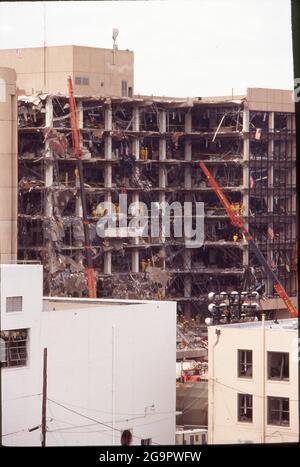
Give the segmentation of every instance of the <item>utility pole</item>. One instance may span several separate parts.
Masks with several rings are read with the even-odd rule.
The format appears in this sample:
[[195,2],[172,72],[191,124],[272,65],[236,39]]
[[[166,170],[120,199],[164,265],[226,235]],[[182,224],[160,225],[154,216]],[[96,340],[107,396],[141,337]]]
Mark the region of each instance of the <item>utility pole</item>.
[[265,391],[266,371],[266,338],[265,319],[265,315],[263,312],[262,317],[262,324],[263,342],[262,349],[263,347],[262,364],[262,380],[263,384],[262,391],[263,410],[262,417],[262,443],[265,443],[266,437],[266,395]]
[[42,404],[42,439],[41,446],[44,447],[46,446],[46,413],[47,393],[47,348],[44,348],[43,361],[43,383]]

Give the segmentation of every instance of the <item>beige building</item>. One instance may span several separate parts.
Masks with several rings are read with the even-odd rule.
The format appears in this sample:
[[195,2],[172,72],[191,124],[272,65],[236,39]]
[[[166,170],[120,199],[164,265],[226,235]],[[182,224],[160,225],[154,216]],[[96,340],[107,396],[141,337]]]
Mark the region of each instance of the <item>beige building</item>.
[[209,410],[208,417],[208,444],[215,444],[297,442],[299,438],[298,385],[298,347],[297,320],[287,319],[286,320],[258,322],[208,327],[209,390],[208,395]]
[[103,96],[129,96],[133,95],[134,75],[134,55],[132,51],[78,46],[71,45],[69,46],[58,46],[0,50],[0,66],[14,68],[17,73],[17,84],[20,94],[24,93],[28,95],[40,92],[44,93],[67,94],[67,79],[70,74],[73,80],[75,94],[88,96],[92,95]]
[[16,75],[15,71],[9,68],[0,68],[0,263],[11,263],[17,259],[17,159],[17,107],[16,84]]

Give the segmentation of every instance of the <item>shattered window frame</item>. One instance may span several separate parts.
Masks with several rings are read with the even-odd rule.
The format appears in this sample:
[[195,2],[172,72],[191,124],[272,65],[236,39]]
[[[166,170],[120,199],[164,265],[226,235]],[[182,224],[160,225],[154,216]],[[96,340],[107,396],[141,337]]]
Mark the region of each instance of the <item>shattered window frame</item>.
[[290,404],[289,398],[284,397],[280,397],[268,396],[267,401],[268,399],[267,409],[268,407],[268,412],[267,421],[268,425],[285,426],[287,427],[290,426]]
[[238,349],[238,377],[241,378],[253,378],[253,351],[249,349]]
[[253,423],[253,395],[249,394],[246,394],[238,393],[238,422],[249,423]]
[[5,368],[26,367],[28,364],[28,357],[29,329],[16,329],[14,330],[10,330],[0,331],[0,340],[1,356],[0,367]]
[[271,351],[267,353],[268,375],[268,380],[289,381],[289,352],[275,352]]

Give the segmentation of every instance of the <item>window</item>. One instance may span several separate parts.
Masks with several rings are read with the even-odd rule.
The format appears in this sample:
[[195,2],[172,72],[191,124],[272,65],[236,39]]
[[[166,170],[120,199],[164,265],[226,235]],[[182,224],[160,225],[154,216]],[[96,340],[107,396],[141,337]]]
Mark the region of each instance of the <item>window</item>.
[[267,352],[268,370],[268,379],[279,380],[289,380],[289,353],[273,352]]
[[238,376],[241,377],[247,377],[251,378],[252,376],[252,350],[238,350]]
[[75,76],[75,85],[89,85],[89,78],[87,77],[81,77],[77,76],[76,78]]
[[12,297],[7,297],[6,300],[6,312],[22,312],[22,308],[23,302],[22,304],[23,297],[21,296],[16,296]]
[[127,81],[123,80],[122,79],[121,88],[121,93],[122,97],[126,97],[127,95]]
[[132,87],[128,87],[128,96],[131,97],[132,97],[133,93],[132,91]]
[[28,329],[19,329],[21,330],[16,330],[0,331],[0,341],[1,367],[5,367],[7,368],[12,367],[25,366],[27,363],[28,354],[27,350],[28,336]]
[[148,438],[146,439],[142,439],[141,441],[141,445],[152,445],[152,438]]
[[252,422],[253,412],[252,404],[253,398],[253,396],[248,394],[238,394],[238,421],[243,422]]
[[272,425],[289,426],[289,398],[272,397],[268,397],[268,424]]

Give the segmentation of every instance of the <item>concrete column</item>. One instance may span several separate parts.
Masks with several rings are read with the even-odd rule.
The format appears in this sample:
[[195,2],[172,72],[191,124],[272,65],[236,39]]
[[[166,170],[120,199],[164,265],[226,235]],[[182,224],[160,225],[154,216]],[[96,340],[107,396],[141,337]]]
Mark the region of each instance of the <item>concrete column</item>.
[[[163,161],[166,160],[166,140],[164,135],[160,137],[159,142],[159,160]],[[164,111],[160,111],[159,114],[159,129],[160,133],[165,133],[166,131],[166,112]],[[160,166],[159,171],[159,187],[161,187],[165,188],[166,186],[166,171],[165,167]],[[164,192],[163,195],[165,195]],[[165,196],[162,197],[165,198]]]
[[[267,202],[268,213],[273,213],[274,205],[274,198],[272,189],[274,185],[274,166],[271,160],[274,156],[274,123],[275,121],[274,116],[274,112],[269,112],[268,128],[269,132],[268,153],[269,162],[268,167],[268,186],[269,190]],[[267,243],[267,260],[270,265],[273,258],[273,249],[271,244],[272,240],[268,238]],[[273,294],[273,283],[268,278],[266,281],[266,289],[267,294]],[[273,221],[267,226],[273,229]]]
[[[137,107],[133,109],[133,120],[132,127],[133,131],[139,132],[140,128],[140,112],[138,107]],[[138,137],[135,137],[132,142],[132,153],[138,161],[139,157],[140,159],[140,142]]]
[[18,195],[17,172],[17,109],[16,86],[16,73],[13,69],[0,67],[0,72],[0,263],[6,264],[16,262],[17,258],[17,205]]
[[[107,161],[111,161],[112,157],[112,137],[109,135],[105,135],[105,158]],[[104,253],[104,274],[112,274],[112,262],[111,251],[109,251]],[[112,184],[112,168],[111,163],[107,163],[105,166],[105,177],[104,184],[105,188],[111,188]],[[105,109],[105,130],[112,131],[112,110],[110,106]],[[105,194],[105,202],[111,202],[112,198],[111,197],[111,191],[107,191]]]
[[[269,160],[273,159],[274,149],[274,112],[270,112],[269,115],[269,132],[268,153],[269,162],[268,169],[268,188],[273,188],[274,178],[273,162]],[[268,196],[267,205],[268,203],[268,212],[273,212],[274,200],[273,194],[271,191]]]
[[[140,249],[136,248],[132,250],[131,262],[131,266],[132,272],[137,273],[139,272],[139,250]],[[133,131],[139,131],[140,127],[140,116],[139,107],[133,109]],[[132,142],[132,153],[135,157],[138,161],[140,157],[140,142],[138,137],[135,137]],[[132,202],[139,203],[139,191],[133,193],[132,198]],[[135,237],[131,240],[133,244],[138,245],[139,243],[139,237]]]
[[[295,133],[296,127],[295,118],[295,114],[287,115],[287,127],[290,132],[290,140],[288,144],[288,151],[289,157],[294,161],[289,168],[290,172],[289,177],[289,181],[292,185],[296,185],[296,138]],[[289,227],[291,236],[295,244],[294,248],[292,252],[292,260],[295,265],[297,255],[296,252],[296,239],[297,235],[296,222],[296,217],[290,217],[290,223]],[[296,190],[291,190],[291,194],[288,203],[288,208],[291,213],[295,213],[297,208],[296,203]],[[297,269],[291,273],[291,290],[297,290]]]
[[[46,140],[45,149],[45,185],[46,189],[52,187],[53,183],[53,153],[49,146],[49,142]],[[52,97],[48,95],[46,102],[46,111],[45,124],[47,128],[53,127],[53,106]],[[48,191],[45,198],[45,217],[53,217],[53,203],[52,192]]]
[[[192,288],[192,277],[190,273],[184,275],[184,297],[187,298],[191,298]],[[188,271],[191,270],[191,257],[192,257],[191,253],[192,253],[191,249],[186,248],[184,252],[184,269]],[[184,313],[185,317],[187,320],[191,319],[191,302],[186,302],[184,305]]]
[[[83,216],[82,205],[81,198],[79,190],[77,192],[76,198],[75,213],[76,217],[82,218]],[[82,101],[78,101],[77,105],[78,123],[79,129],[83,129],[83,110]],[[80,187],[79,176],[77,176],[75,180],[75,186],[78,188]]]
[[[184,298],[191,298],[192,279],[191,274],[184,274]],[[191,164],[185,164],[185,174],[184,183],[185,189],[191,189],[192,185],[191,168]],[[185,152],[184,156],[186,161],[192,161],[192,145],[190,137],[185,137]],[[186,248],[184,252],[184,270],[191,270],[191,264],[192,250]],[[192,129],[192,114],[190,108],[185,115],[185,133],[191,133]],[[184,313],[187,320],[191,319],[191,302],[186,302],[184,305]],[[190,193],[185,192],[185,202],[191,201]]]
[[[250,114],[248,106],[245,102],[244,104],[243,115],[243,199],[245,222],[245,226],[247,230],[249,227],[248,219],[249,213],[249,169],[250,147],[250,140],[249,136],[250,122]],[[245,239],[245,244],[243,248],[243,266],[249,266],[249,254],[248,245]]]
[[[192,159],[192,145],[191,138],[186,136],[185,141],[185,160],[187,161],[191,161]],[[191,165],[186,163],[185,168],[185,188],[191,189]],[[185,118],[185,132],[187,133],[191,133],[192,129],[192,118],[191,109],[186,113]]]
[[[166,111],[159,111],[159,130],[162,135],[159,140],[159,161],[166,161],[166,141],[164,133],[166,132]],[[167,183],[166,174],[166,168],[160,165],[159,168],[159,188],[166,188]],[[159,202],[164,204],[165,200],[165,192],[160,190],[159,197]],[[161,234],[161,239],[164,243],[165,239],[165,233],[163,228]],[[164,269],[165,267],[165,260],[164,262]]]
[[[45,146],[45,157],[44,161],[45,179],[45,186],[46,190],[45,195],[45,202],[44,209],[45,217],[49,218],[53,218],[53,197],[51,189],[53,185],[53,152],[49,145],[49,141],[46,141]],[[45,121],[45,125],[48,129],[53,127],[53,104],[52,97],[48,95],[46,102],[45,108],[46,112]],[[48,239],[45,243],[45,246],[49,254],[54,256],[55,254],[52,241]],[[50,297],[52,294],[52,287],[51,274],[47,275],[48,288]]]

